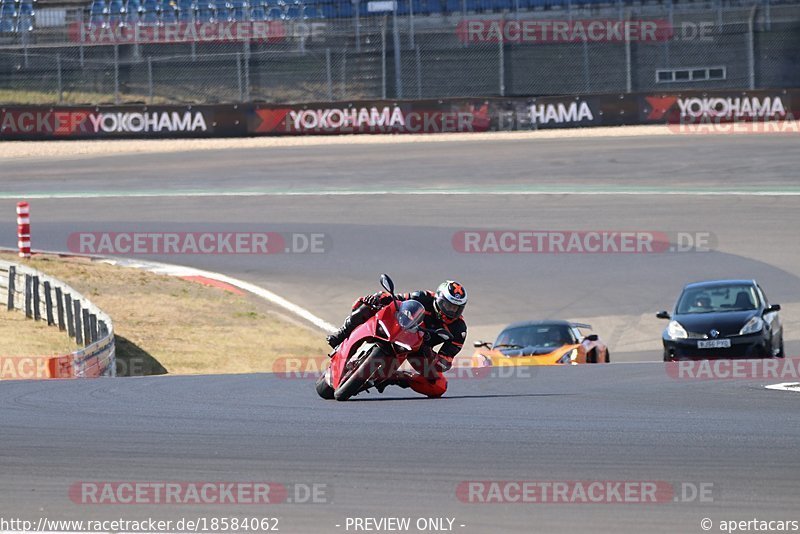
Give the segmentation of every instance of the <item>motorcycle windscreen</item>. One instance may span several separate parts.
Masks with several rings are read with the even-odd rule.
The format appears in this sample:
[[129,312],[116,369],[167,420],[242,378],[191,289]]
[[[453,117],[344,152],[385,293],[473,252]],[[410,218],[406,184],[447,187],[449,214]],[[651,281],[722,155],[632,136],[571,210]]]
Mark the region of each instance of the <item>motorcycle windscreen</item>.
[[395,316],[398,324],[400,325],[403,330],[415,332],[424,319],[425,309],[421,303],[415,300],[410,300],[406,301],[403,301],[399,306]]

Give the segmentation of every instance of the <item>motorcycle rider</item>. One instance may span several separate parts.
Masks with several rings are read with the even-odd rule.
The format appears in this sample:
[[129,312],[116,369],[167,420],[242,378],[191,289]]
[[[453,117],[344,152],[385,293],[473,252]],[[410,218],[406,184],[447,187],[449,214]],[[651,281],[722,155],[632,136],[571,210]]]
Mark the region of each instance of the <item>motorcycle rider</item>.
[[[451,339],[444,342],[437,352],[432,349],[443,341],[437,336],[426,336],[423,346],[417,354],[410,356],[407,360],[416,373],[397,371],[394,376],[375,385],[380,393],[389,385],[397,385],[404,388],[411,387],[414,391],[432,397],[441,397],[447,389],[447,379],[442,374],[451,368],[454,358],[460,351],[466,338],[467,326],[462,316],[467,300],[467,293],[462,285],[452,280],[448,280],[439,285],[435,292],[422,290],[396,296],[401,300],[415,300],[421,303],[425,309],[423,324],[426,329],[435,330],[442,328],[451,333]],[[339,330],[327,337],[327,341],[332,348],[336,348],[360,325],[364,323],[380,309],[393,301],[391,295],[386,292],[378,292],[358,299],[353,306],[353,310]]]

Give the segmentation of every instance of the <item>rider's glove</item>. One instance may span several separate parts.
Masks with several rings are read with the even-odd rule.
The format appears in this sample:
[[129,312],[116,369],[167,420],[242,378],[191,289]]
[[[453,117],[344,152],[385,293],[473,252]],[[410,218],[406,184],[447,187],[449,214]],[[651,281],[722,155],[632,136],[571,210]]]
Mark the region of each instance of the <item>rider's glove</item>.
[[366,296],[361,299],[363,304],[365,304],[374,308],[382,306],[382,300],[384,296],[383,292],[379,292]]

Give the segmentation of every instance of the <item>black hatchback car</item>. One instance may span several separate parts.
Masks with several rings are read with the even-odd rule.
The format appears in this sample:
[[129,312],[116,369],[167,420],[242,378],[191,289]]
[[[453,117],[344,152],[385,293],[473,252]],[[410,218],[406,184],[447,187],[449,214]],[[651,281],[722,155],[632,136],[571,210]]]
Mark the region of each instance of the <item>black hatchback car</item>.
[[761,287],[753,280],[719,280],[692,283],[685,286],[678,300],[672,315],[665,311],[658,312],[656,316],[670,321],[662,336],[665,361],[728,358],[759,358],[784,357],[783,330],[779,315],[780,305],[769,303]]

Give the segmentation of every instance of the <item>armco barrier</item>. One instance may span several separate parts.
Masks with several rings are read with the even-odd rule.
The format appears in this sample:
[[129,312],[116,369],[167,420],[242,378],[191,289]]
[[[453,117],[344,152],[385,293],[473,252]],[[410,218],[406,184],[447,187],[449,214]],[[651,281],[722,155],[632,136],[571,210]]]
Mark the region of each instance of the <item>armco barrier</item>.
[[0,293],[4,297],[8,310],[22,310],[29,319],[46,320],[48,325],[56,326],[84,347],[69,354],[34,358],[36,371],[34,376],[20,376],[19,372],[4,373],[5,365],[0,368],[0,378],[28,377],[33,378],[58,378],[116,376],[116,366],[114,333],[111,319],[82,295],[69,286],[58,280],[26,266],[0,260]]
[[796,120],[800,114],[800,89],[744,91],[696,91],[591,95],[575,95],[521,98],[465,98],[444,100],[323,102],[293,105],[272,105],[266,104],[181,106],[13,107],[0,107],[0,140],[29,139],[227,137],[337,134],[399,134],[500,131],[601,126],[745,121]]

